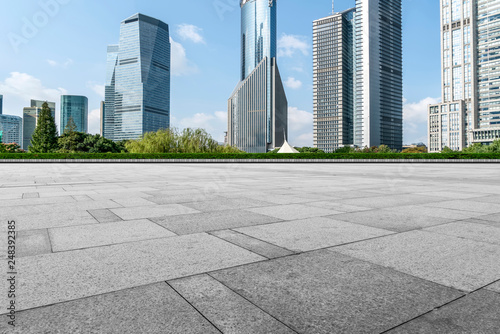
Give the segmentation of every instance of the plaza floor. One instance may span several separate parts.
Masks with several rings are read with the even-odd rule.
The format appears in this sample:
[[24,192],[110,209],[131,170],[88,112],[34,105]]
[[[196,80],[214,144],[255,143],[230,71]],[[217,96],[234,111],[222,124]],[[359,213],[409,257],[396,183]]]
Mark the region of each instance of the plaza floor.
[[16,221],[16,327],[9,326],[5,313],[10,302],[7,261],[3,261],[0,298],[0,333],[177,333],[181,334],[368,333],[471,333],[498,334],[500,326],[500,168],[494,164],[66,164],[1,164],[0,169],[0,253],[7,258],[7,221]]

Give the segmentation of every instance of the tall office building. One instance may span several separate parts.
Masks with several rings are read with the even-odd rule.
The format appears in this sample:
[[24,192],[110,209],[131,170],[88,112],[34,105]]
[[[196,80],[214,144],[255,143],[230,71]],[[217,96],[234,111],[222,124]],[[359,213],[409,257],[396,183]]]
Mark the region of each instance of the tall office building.
[[264,153],[277,147],[281,147],[288,133],[288,104],[277,64],[277,0],[241,0],[241,80],[228,101],[228,144],[250,153]]
[[314,21],[313,26],[313,78],[314,133],[314,146],[326,152],[332,152],[341,147],[353,145],[354,89],[354,20],[355,8]]
[[125,20],[121,24],[119,45],[112,45],[108,47],[107,60],[107,67],[103,132],[105,137],[116,141],[132,139],[136,139],[147,132],[153,132],[170,126],[170,65],[171,49],[168,25],[154,18],[141,14],[136,14]]
[[[23,133],[22,148],[27,151],[31,143],[32,136],[36,127],[39,115],[42,109],[42,105],[46,102],[45,101],[31,100],[31,106],[23,109]],[[51,111],[52,116],[55,120],[55,102],[47,102]]]
[[429,152],[440,152],[445,146],[455,150],[460,150],[474,143],[489,144],[500,137],[500,83],[498,55],[500,51],[500,46],[495,41],[500,39],[500,0],[440,0],[441,10],[442,102],[438,104],[429,106]]
[[355,35],[356,44],[355,87],[354,143],[359,147],[387,145],[391,148],[401,150],[403,141],[403,107],[402,42],[402,0],[356,0]]
[[7,144],[11,143],[15,143],[21,146],[22,142],[22,118],[17,116],[6,115],[0,114],[0,142]]
[[0,95],[0,116],[3,112],[3,95]]
[[88,98],[83,96],[74,96],[65,95],[61,96],[60,129],[61,135],[65,130],[70,118],[72,118],[74,123],[76,126],[76,131],[86,133],[88,132]]
[[403,88],[402,65],[402,0],[357,0],[355,8],[323,18],[314,22],[314,84],[315,96],[314,107],[315,121],[314,126],[315,146],[329,152],[343,146],[352,145],[360,147],[386,145],[394,149],[401,150],[403,141]]

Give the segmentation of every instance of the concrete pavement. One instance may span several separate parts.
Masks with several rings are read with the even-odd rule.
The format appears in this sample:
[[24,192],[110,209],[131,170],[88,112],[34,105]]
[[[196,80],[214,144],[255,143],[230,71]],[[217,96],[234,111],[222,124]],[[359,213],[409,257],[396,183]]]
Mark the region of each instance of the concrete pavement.
[[[2,278],[0,333],[312,333],[498,333],[500,325],[500,170],[496,164],[269,164],[104,164],[8,164],[0,166],[0,253],[7,258],[7,221],[16,221],[16,327],[9,326],[7,315],[9,283]],[[7,260],[2,275],[8,278]]]

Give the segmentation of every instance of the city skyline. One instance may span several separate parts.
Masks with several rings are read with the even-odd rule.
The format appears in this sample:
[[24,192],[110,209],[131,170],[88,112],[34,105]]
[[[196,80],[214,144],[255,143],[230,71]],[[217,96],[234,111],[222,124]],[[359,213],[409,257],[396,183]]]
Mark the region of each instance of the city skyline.
[[[171,25],[173,46],[172,110],[172,127],[204,127],[219,141],[223,141],[223,132],[227,127],[227,98],[239,79],[238,70],[240,49],[233,46],[239,44],[239,5],[223,0],[208,3],[194,0],[186,4],[160,4],[148,1],[140,4],[135,1],[128,1],[115,7],[111,4],[100,5],[75,0],[61,6],[57,14],[26,43],[20,44],[17,54],[8,39],[2,42],[7,52],[0,56],[2,60],[10,65],[0,70],[0,94],[4,94],[4,114],[21,115],[23,107],[33,98],[59,101],[59,95],[72,94],[89,96],[89,133],[99,133],[99,112],[105,78],[105,54],[107,45],[116,41],[116,23],[136,12],[149,14]],[[319,1],[305,6],[299,1],[291,1],[278,6],[278,49],[280,69],[289,101],[290,143],[296,146],[312,146],[312,20],[331,14],[331,1]],[[403,0],[405,40],[414,42],[405,44],[405,84],[406,112],[405,143],[425,141],[427,129],[426,110],[427,104],[439,102],[439,6],[429,1],[423,1],[418,4]],[[48,51],[40,58],[28,57],[32,50],[38,50],[55,39],[68,43],[70,34],[60,29],[66,24],[80,25],[89,20],[95,24],[89,31],[101,31],[90,38],[81,38],[78,31],[72,31],[79,43],[63,49],[56,45],[56,51]],[[28,19],[42,9],[34,0],[12,5],[13,14],[3,20],[8,32],[21,34],[24,12]],[[354,1],[338,1],[336,3],[336,12],[353,7]],[[90,19],[90,11],[101,6],[113,8],[99,13]],[[422,28],[417,24],[424,14],[432,23]],[[23,93],[18,90],[22,82],[30,86]],[[201,9],[204,15],[188,10],[193,6]],[[417,28],[428,32],[423,39]],[[299,19],[292,15],[299,11],[303,14]],[[432,48],[423,52],[422,45]]]

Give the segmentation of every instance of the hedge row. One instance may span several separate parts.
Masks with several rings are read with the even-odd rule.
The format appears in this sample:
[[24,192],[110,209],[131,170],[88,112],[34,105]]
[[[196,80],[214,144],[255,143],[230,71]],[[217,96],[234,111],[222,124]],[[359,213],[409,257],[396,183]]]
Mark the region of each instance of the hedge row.
[[111,153],[99,154],[80,153],[70,154],[59,153],[37,154],[22,153],[20,154],[0,154],[0,160],[7,159],[106,159],[122,159],[126,160],[133,159],[229,159],[271,159],[275,160],[282,159],[500,159],[500,153],[465,153],[456,152],[447,154],[439,153],[405,154],[399,153],[358,153],[344,154],[340,153],[322,154],[307,153],[297,154],[249,154],[245,153],[227,154],[211,153],[189,154],[137,154],[123,153],[115,154]]

